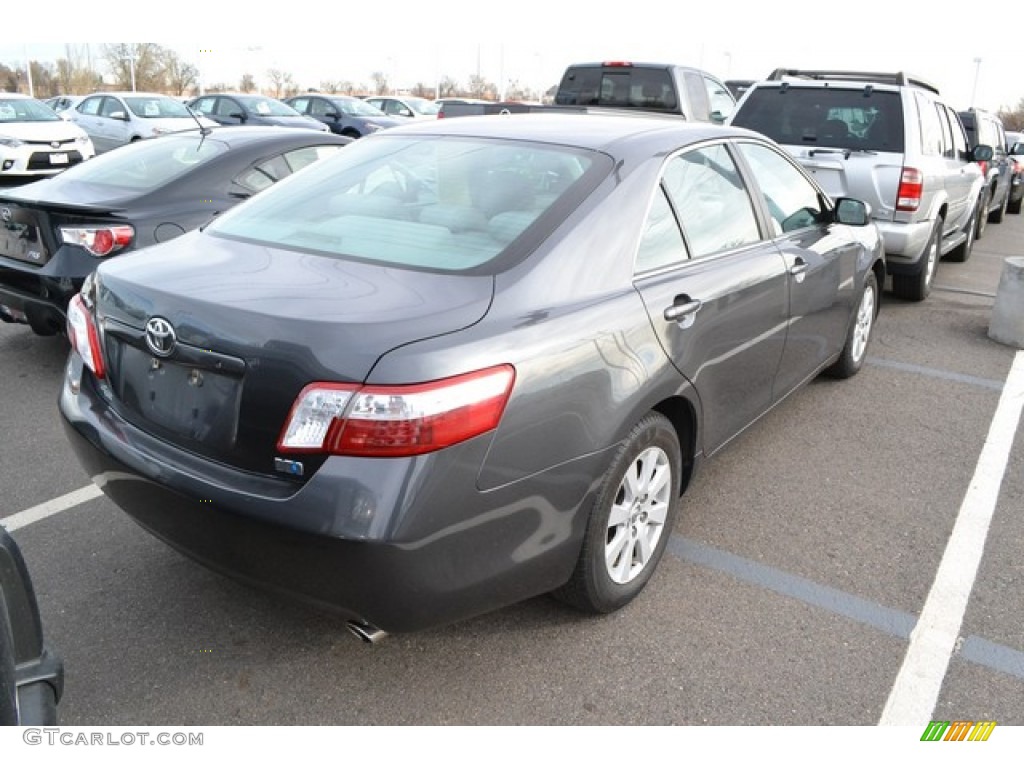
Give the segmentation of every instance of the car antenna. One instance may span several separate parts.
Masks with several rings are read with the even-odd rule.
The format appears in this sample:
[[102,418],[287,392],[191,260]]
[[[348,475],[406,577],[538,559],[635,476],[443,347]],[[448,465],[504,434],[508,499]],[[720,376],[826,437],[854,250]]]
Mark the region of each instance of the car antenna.
[[203,125],[195,111],[194,111],[190,105],[186,104],[186,109],[193,118],[199,127],[200,133],[204,138],[212,132],[212,128]]

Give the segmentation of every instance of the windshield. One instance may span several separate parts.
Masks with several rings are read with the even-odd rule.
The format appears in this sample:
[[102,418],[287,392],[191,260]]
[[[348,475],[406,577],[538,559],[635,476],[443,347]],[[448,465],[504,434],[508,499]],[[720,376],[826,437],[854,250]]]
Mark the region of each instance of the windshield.
[[332,102],[337,109],[344,115],[348,116],[371,117],[382,117],[386,114],[377,107],[362,100],[354,99],[337,99]]
[[186,118],[193,119],[192,114],[182,102],[166,97],[155,96],[151,97],[127,96],[123,98],[128,107],[136,116],[144,118]]
[[382,263],[446,271],[469,271],[491,262],[560,201],[589,187],[583,180],[595,162],[593,155],[567,148],[516,142],[444,136],[377,137],[361,139],[336,156],[322,161],[221,216],[206,232],[266,245]]
[[258,96],[237,96],[236,99],[245,106],[248,111],[261,116],[284,116],[293,117],[300,116],[298,112],[290,106],[277,100]]
[[427,115],[436,115],[439,111],[439,106],[433,102],[422,98],[406,98],[405,101],[416,113]]
[[29,122],[47,122],[58,121],[62,119],[47,105],[35,99],[0,99],[0,123]]
[[209,137],[173,135],[130,144],[114,152],[105,153],[68,169],[52,179],[55,184],[64,185],[86,184],[110,187],[112,192],[123,190],[138,193],[151,191],[193,170],[226,151],[226,145]]

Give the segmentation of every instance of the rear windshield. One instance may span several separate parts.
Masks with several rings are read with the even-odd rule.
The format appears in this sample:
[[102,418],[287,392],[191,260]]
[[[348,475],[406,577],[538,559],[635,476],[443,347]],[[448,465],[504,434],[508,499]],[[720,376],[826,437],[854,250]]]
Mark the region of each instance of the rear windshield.
[[751,90],[732,117],[731,124],[761,132],[781,144],[811,146],[820,145],[879,152],[904,152],[904,141],[902,102],[898,92],[862,88],[852,89],[828,87],[813,88],[768,86],[758,86]]
[[561,105],[592,105],[612,107],[625,107],[659,111],[678,111],[679,105],[675,88],[669,70],[664,68],[638,67],[572,67],[566,72],[555,98],[555,103]]
[[140,142],[135,142],[114,152],[105,153],[68,169],[49,181],[52,188],[62,187],[70,191],[80,184],[87,184],[94,188],[102,187],[113,197],[126,193],[143,193],[152,191],[197,168],[226,151],[228,147],[220,141],[199,136],[197,132],[190,135],[160,137]]
[[592,186],[594,155],[571,148],[475,138],[377,135],[358,142],[228,212],[209,226],[206,232],[261,244],[388,264],[443,271],[483,271],[523,236],[556,224],[564,213],[563,206],[573,206]]

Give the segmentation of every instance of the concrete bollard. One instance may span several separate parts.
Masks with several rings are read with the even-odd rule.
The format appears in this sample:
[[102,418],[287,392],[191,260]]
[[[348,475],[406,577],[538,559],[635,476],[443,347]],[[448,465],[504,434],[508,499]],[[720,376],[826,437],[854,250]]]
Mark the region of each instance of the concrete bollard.
[[1004,262],[988,332],[989,337],[998,342],[1024,349],[1024,257],[1007,257]]

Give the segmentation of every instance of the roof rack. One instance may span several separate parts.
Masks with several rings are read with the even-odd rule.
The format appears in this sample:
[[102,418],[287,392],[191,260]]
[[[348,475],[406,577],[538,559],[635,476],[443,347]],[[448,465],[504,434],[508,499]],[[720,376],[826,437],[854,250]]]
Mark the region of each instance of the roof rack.
[[857,71],[807,70],[779,68],[770,73],[769,80],[779,80],[785,77],[794,77],[819,80],[865,81],[906,86],[917,86],[939,94],[939,88],[932,83],[921,78],[902,72],[892,73]]

